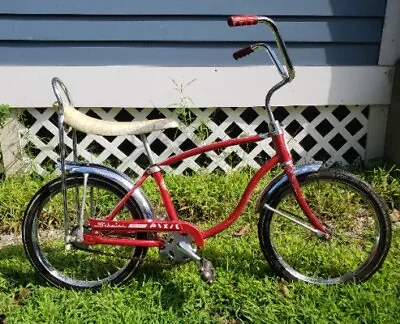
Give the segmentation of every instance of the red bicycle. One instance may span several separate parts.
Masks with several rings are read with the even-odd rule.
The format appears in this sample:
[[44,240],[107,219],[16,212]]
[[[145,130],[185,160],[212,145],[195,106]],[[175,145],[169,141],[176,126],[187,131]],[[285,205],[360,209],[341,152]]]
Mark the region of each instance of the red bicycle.
[[[162,258],[176,262],[194,260],[198,263],[201,279],[212,284],[215,272],[211,262],[197,255],[206,240],[225,230],[237,220],[259,182],[270,169],[279,164],[284,171],[272,180],[259,195],[256,210],[259,214],[258,233],[261,249],[270,266],[281,276],[290,280],[302,280],[312,283],[331,284],[368,279],[382,264],[390,246],[391,226],[384,202],[370,185],[346,171],[322,168],[322,162],[317,162],[295,166],[285,141],[283,128],[275,119],[270,106],[271,95],[295,77],[294,69],[284,43],[274,22],[267,17],[249,16],[235,16],[228,19],[229,26],[254,25],[264,22],[272,30],[286,66],[282,65],[272,48],[264,43],[253,44],[234,53],[234,58],[238,59],[260,49],[265,49],[283,78],[267,92],[265,106],[269,123],[269,133],[231,139],[192,149],[157,163],[154,160],[145,133],[179,126],[176,121],[168,119],[126,122],[113,122],[94,119],[74,109],[69,91],[59,79],[53,78],[52,84],[57,100],[60,152],[59,165],[61,176],[42,187],[31,200],[26,210],[23,222],[23,240],[25,249],[31,263],[48,282],[59,287],[96,289],[105,284],[119,284],[124,282],[135,272],[149,247],[157,247]],[[190,222],[180,220],[163,179],[162,168],[198,154],[231,146],[264,141],[270,137],[276,154],[262,165],[250,181],[233,213],[219,224],[203,231]],[[78,162],[76,130],[106,136],[114,136],[126,134],[140,135],[150,163],[142,176],[135,182],[125,175],[111,168],[95,164]],[[140,186],[148,177],[152,177],[157,185],[165,210],[165,217],[158,218]],[[72,127],[74,161],[65,161],[64,124]]]

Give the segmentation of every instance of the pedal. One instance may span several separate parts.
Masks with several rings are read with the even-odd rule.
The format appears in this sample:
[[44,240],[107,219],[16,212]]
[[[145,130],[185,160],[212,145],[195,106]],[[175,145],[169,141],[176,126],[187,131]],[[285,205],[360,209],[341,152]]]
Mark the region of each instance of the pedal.
[[198,262],[199,266],[199,270],[201,279],[205,282],[209,284],[213,284],[215,277],[215,271],[211,262],[203,258],[201,258],[196,254],[194,249],[191,246],[191,245],[181,240],[178,244],[178,250],[188,257]]
[[201,279],[205,282],[211,285],[212,284],[213,284],[215,277],[215,271],[211,262],[203,258],[202,258],[199,263],[199,268]]

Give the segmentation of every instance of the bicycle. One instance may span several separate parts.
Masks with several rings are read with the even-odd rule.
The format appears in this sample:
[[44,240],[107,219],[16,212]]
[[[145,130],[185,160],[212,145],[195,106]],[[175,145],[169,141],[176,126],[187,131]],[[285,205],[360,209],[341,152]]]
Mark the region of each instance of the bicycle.
[[[391,238],[391,226],[384,202],[370,185],[347,171],[323,168],[321,161],[295,166],[285,141],[283,128],[275,119],[269,103],[273,93],[294,79],[295,71],[276,24],[270,18],[261,16],[231,16],[227,21],[231,27],[264,23],[272,30],[285,64],[281,63],[273,49],[266,43],[253,44],[234,53],[234,58],[239,59],[259,49],[266,50],[282,79],[266,93],[265,106],[270,132],[225,140],[188,150],[158,163],[154,161],[146,134],[156,130],[179,127],[176,121],[168,119],[126,122],[105,121],[86,116],[74,108],[69,91],[60,79],[52,78],[52,87],[57,99],[60,157],[58,164],[62,176],[43,186],[32,198],[25,212],[22,228],[24,248],[31,263],[45,280],[56,286],[75,289],[88,288],[95,290],[105,284],[120,284],[126,282],[136,270],[150,247],[158,248],[162,259],[178,262],[193,260],[198,263],[201,279],[211,284],[216,276],[211,261],[199,256],[198,251],[204,246],[205,240],[225,230],[238,219],[258,183],[270,169],[279,164],[284,169],[259,194],[255,211],[259,212],[258,235],[261,249],[267,261],[277,274],[289,280],[302,280],[310,283],[329,284],[364,281],[373,275],[383,263],[389,249]],[[203,231],[190,222],[180,220],[164,181],[161,168],[202,153],[236,145],[260,142],[270,138],[277,153],[265,162],[251,179],[235,209],[225,220]],[[140,136],[150,165],[136,182],[114,169],[97,164],[78,162],[76,130],[99,135],[112,136],[127,134]],[[141,186],[148,177],[152,177],[157,185],[168,219],[157,218]],[[67,125],[73,128],[73,161],[67,161],[64,140],[64,129]]]

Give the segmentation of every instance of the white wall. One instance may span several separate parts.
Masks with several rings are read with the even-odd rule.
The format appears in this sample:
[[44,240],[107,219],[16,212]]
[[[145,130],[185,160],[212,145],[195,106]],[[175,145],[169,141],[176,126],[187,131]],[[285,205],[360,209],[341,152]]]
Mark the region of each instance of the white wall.
[[[70,91],[76,106],[81,107],[167,107],[179,103],[182,96],[190,98],[193,107],[232,107],[263,106],[266,92],[280,78],[274,67],[162,67],[140,66],[76,67],[47,66],[39,67],[23,67],[1,66],[0,71],[0,101],[14,107],[50,107],[55,100],[50,83],[52,77],[56,76],[62,79]],[[296,67],[296,78],[292,83],[281,90],[273,97],[272,104],[277,105],[385,105],[389,104],[391,95],[393,71],[393,67],[366,66],[368,67]],[[177,89],[175,83],[184,87],[183,92]]]

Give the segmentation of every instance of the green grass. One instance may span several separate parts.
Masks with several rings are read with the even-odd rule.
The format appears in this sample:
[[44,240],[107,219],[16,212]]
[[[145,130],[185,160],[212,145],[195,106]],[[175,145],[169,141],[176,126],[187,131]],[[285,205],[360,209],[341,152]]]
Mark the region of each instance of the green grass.
[[[0,323],[3,314],[7,323],[237,323],[243,322],[268,323],[397,323],[400,310],[400,263],[397,258],[400,251],[400,231],[394,230],[392,248],[381,270],[365,283],[356,285],[351,284],[329,287],[312,285],[299,282],[289,284],[276,277],[262,255],[258,243],[256,227],[258,217],[254,212],[254,198],[238,223],[220,235],[207,241],[202,255],[213,262],[217,274],[215,284],[210,287],[201,281],[194,263],[175,265],[160,261],[155,249],[149,253],[136,276],[126,285],[119,287],[104,287],[98,293],[69,291],[50,287],[36,274],[26,258],[22,246],[11,246],[0,250]],[[203,174],[191,177],[170,176],[165,180],[175,198],[178,209],[185,219],[199,219],[204,227],[215,222],[231,211],[252,172],[245,170],[225,176]],[[8,178],[0,184],[0,210],[2,231],[19,231],[19,223],[28,201],[41,184],[41,180],[24,177]],[[360,174],[369,180],[385,198],[391,208],[399,208],[400,183],[395,169],[377,168]],[[245,225],[250,225],[249,230],[242,236],[234,238],[231,234]],[[152,186],[146,185],[146,192],[153,202],[157,197],[156,192]]]

